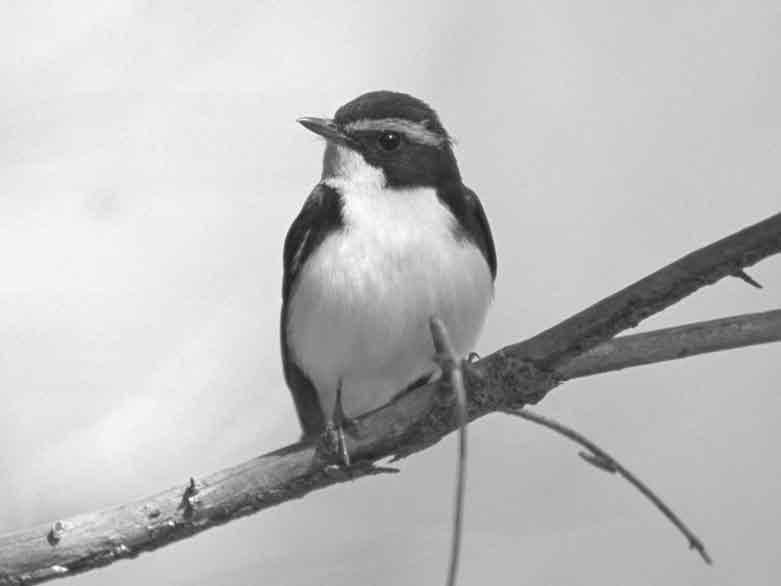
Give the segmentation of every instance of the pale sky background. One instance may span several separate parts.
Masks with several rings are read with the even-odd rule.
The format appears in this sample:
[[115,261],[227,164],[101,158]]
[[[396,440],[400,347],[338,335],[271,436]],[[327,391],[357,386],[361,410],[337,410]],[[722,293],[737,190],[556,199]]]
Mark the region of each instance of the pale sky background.
[[[0,506],[0,533],[136,499],[279,447],[297,438],[297,421],[282,377],[277,340],[282,244],[287,227],[319,175],[322,144],[293,121],[300,115],[327,115],[360,92],[383,88],[406,91],[430,101],[454,136],[464,180],[480,194],[493,227],[499,258],[497,296],[478,349],[484,353],[523,339],[688,252],[780,210],[781,192],[781,11],[778,2],[369,2],[3,2],[0,6]],[[496,415],[471,425],[471,452],[461,585],[731,585],[780,583],[781,464],[779,459],[781,344],[730,352],[575,381],[555,391],[537,407],[599,441],[660,493],[705,541],[717,564],[707,568],[668,522],[627,484],[580,462],[574,446],[542,429]],[[402,474],[335,487],[100,571],[69,579],[73,585],[315,584],[442,584],[447,562],[455,452],[452,439],[402,463]],[[781,257],[750,271],[766,288],[759,292],[734,279],[710,287],[641,326],[651,328],[781,307]]]

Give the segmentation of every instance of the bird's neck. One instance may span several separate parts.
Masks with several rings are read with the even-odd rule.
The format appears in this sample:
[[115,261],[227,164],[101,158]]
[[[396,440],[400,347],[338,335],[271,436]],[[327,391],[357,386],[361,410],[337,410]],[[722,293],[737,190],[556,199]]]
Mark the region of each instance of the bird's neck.
[[324,154],[322,180],[334,186],[339,185],[351,191],[362,189],[376,191],[386,188],[387,182],[383,169],[368,164],[360,153],[346,147],[328,142]]

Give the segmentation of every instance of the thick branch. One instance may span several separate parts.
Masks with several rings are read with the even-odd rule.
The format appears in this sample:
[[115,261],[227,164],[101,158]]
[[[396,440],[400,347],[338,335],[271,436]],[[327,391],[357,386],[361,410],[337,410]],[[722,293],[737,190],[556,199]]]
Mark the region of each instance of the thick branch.
[[[236,518],[303,495],[312,490],[364,475],[383,471],[368,464],[351,469],[349,474],[330,468],[326,455],[313,444],[295,444],[195,482],[189,483],[135,503],[0,537],[0,585],[34,583],[103,565],[150,550]],[[474,364],[467,377],[470,420],[498,409],[537,401],[566,378],[585,375],[567,373],[565,364],[577,356],[704,286],[781,251],[781,213],[685,257],[527,341],[503,349]],[[389,456],[401,457],[423,449],[457,428],[452,394],[439,392],[436,382],[403,396],[395,402],[361,418],[348,439],[349,452],[357,459],[370,461]]]

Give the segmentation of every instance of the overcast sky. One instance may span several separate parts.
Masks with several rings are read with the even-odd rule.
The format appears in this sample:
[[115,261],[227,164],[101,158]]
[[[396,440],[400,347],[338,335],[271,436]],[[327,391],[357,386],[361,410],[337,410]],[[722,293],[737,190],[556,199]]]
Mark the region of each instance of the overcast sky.
[[[457,142],[456,151],[465,180],[481,197],[492,225],[499,255],[498,293],[477,350],[484,353],[523,339],[682,255],[781,210],[781,13],[777,2],[361,2],[4,2],[0,25],[0,533],[135,499],[277,448],[297,438],[297,420],[282,378],[278,342],[282,242],[287,227],[319,175],[322,143],[293,122],[300,115],[328,115],[361,92],[383,88],[405,91],[430,101]],[[717,565],[706,568],[667,521],[629,486],[579,461],[575,447],[543,430],[495,414],[473,424],[461,584],[718,585],[780,583],[781,466],[778,462],[781,344],[735,351],[570,382],[537,406],[603,444],[664,497],[708,545]],[[445,580],[456,444],[451,439],[402,463],[402,474],[334,487],[149,554],[70,580],[75,585],[347,584],[432,584]],[[760,292],[733,278],[708,288],[642,325],[646,329],[781,307],[781,257],[749,271],[766,287]]]

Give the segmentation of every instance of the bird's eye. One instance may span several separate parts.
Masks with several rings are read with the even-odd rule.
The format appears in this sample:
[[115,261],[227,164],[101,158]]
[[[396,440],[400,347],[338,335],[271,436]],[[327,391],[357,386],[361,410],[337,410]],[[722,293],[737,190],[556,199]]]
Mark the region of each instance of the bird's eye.
[[386,151],[392,151],[398,148],[401,142],[401,136],[395,132],[385,131],[380,134],[378,138],[378,142],[381,148]]

